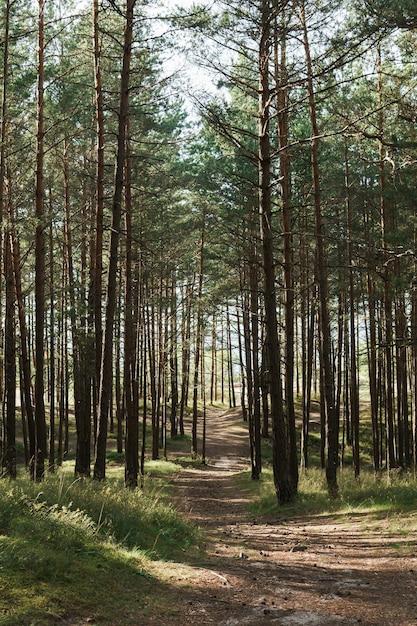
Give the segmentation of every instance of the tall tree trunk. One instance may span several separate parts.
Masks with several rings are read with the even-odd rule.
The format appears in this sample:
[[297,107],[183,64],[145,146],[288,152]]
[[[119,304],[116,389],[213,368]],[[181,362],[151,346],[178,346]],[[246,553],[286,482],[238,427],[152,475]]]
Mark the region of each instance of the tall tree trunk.
[[238,349],[239,355],[239,360],[241,375],[241,395],[240,400],[242,412],[243,421],[247,421],[248,417],[248,414],[246,402],[246,392],[247,384],[245,372],[244,361],[243,349],[242,334],[242,329],[241,320],[239,312],[239,302],[236,296],[236,304],[237,326]]
[[177,331],[177,284],[174,272],[171,285],[171,308],[170,331],[170,370],[171,392],[171,406],[170,423],[171,427],[170,432],[172,438],[178,435],[178,406],[179,402],[178,379],[178,354]]
[[345,143],[345,184],[346,206],[347,240],[347,258],[349,277],[349,340],[350,354],[349,362],[350,366],[349,371],[349,380],[350,414],[352,429],[353,456],[355,476],[358,477],[360,472],[359,439],[359,396],[358,381],[357,360],[356,337],[355,308],[355,285],[353,263],[353,258],[352,243],[353,239],[352,230],[352,216],[350,192],[350,183],[348,153],[346,140]]
[[228,357],[229,387],[229,408],[235,408],[236,406],[235,387],[234,382],[233,359],[233,353],[232,338],[230,317],[229,306],[227,302],[226,309],[226,314],[227,336]]
[[250,293],[250,333],[251,349],[252,397],[252,408],[248,425],[251,447],[253,451],[252,459],[251,474],[253,480],[257,480],[260,478],[262,469],[261,450],[261,384],[260,373],[259,342],[260,313],[259,308],[259,284],[258,261],[254,242],[251,242],[249,257],[250,259],[249,275]]
[[263,258],[266,338],[268,348],[271,386],[271,413],[273,432],[273,460],[274,480],[278,501],[282,504],[292,501],[294,496],[294,489],[289,465],[288,444],[288,435],[284,415],[281,379],[280,346],[277,327],[277,315],[275,277],[275,264],[273,252],[272,210],[271,195],[271,161],[269,128],[270,124],[269,105],[271,98],[269,83],[270,29],[273,14],[268,0],[261,0],[260,4],[261,20],[261,27],[259,49],[259,125],[258,138],[259,156],[258,161],[259,183],[259,204],[260,224]]
[[77,313],[79,309],[76,293],[75,278],[72,244],[72,233],[70,209],[69,169],[68,146],[67,137],[64,141],[63,167],[64,187],[64,227],[66,270],[68,285],[68,292],[70,308],[69,320],[71,325],[72,344],[73,376],[74,408],[77,438],[76,447],[75,476],[90,477],[90,413],[86,409],[86,384],[85,373],[83,369],[85,345],[85,335]]
[[280,178],[284,248],[283,266],[284,272],[284,299],[285,335],[285,400],[288,424],[290,473],[294,491],[297,492],[298,482],[298,467],[294,396],[294,336],[295,317],[294,313],[295,301],[292,221],[291,198],[290,161],[288,146],[289,140],[288,105],[288,85],[286,51],[286,31],[285,14],[283,9],[281,29],[282,35],[278,42],[278,31],[279,27],[275,19],[275,79],[277,92],[278,130]]
[[[411,286],[411,322],[410,326],[411,358],[411,389],[412,423],[412,457],[414,478],[416,477],[417,471],[417,260],[414,258],[414,277]],[[414,248],[417,244],[417,229],[414,227]],[[416,211],[414,211],[414,217],[416,217]]]
[[[248,408],[247,417],[249,432],[250,455],[251,463],[251,469],[256,465],[255,456],[254,439],[252,435],[253,429],[254,394],[253,387],[253,372],[252,349],[251,337],[250,316],[250,295],[246,291],[242,293],[242,308],[243,326],[244,340],[245,366],[247,386]],[[244,275],[244,282],[246,282],[246,278]]]
[[152,434],[152,459],[155,460],[159,457],[159,438],[160,424],[158,410],[157,395],[159,391],[157,385],[156,361],[155,312],[153,303],[149,303],[146,309],[147,319],[146,323],[148,344],[149,366],[150,387],[151,397],[151,412]]
[[90,288],[93,307],[95,346],[95,385],[97,389],[100,379],[100,374],[102,350],[102,285],[103,263],[103,221],[104,199],[104,173],[105,169],[104,154],[105,137],[104,128],[104,115],[102,81],[101,74],[101,53],[99,29],[99,0],[93,0],[93,33],[94,55],[95,97],[96,121],[96,147],[97,153],[96,176],[96,199],[94,254]]
[[192,277],[188,279],[187,284],[184,288],[182,302],[182,379],[181,388],[180,409],[179,424],[181,437],[184,435],[184,415],[188,400],[189,379],[190,371],[190,353],[191,331],[192,301],[191,294],[193,293],[195,281],[195,272]]
[[[374,471],[379,472],[381,468],[382,455],[381,454],[381,445],[382,441],[378,415],[379,400],[378,402],[378,373],[377,350],[377,333],[376,310],[376,302],[375,283],[370,269],[368,270],[366,280],[367,304],[368,315],[367,342],[367,354],[371,413],[372,431],[373,457]],[[369,243],[370,239],[369,227],[370,216],[365,215],[364,220],[365,238]],[[368,247],[368,264],[371,268],[371,259],[374,251]]]
[[262,438],[269,439],[269,396],[270,390],[269,369],[267,349],[265,341],[265,329],[263,323],[262,327],[261,344],[261,350],[262,354],[261,359],[261,377],[260,375],[261,383],[262,407],[262,432],[261,434]]
[[14,479],[16,478],[16,354],[14,310],[15,302],[13,272],[11,259],[12,253],[9,232],[6,237],[3,248],[4,257],[5,285],[5,332],[4,355],[5,377],[4,402],[6,408],[4,423],[3,449],[2,460],[2,476],[8,477]]
[[385,358],[386,376],[385,380],[386,398],[386,414],[387,466],[388,470],[397,465],[394,443],[395,439],[394,424],[394,401],[393,378],[393,313],[392,290],[392,280],[389,262],[388,234],[393,231],[391,218],[386,197],[386,182],[384,145],[383,141],[385,133],[384,124],[383,101],[382,68],[380,44],[378,46],[378,80],[379,114],[378,122],[380,139],[379,144],[379,173],[380,195],[381,233],[382,240],[384,283],[384,312],[385,334]]
[[49,344],[50,348],[49,353],[50,389],[49,444],[49,471],[54,473],[55,467],[55,399],[56,395],[55,380],[56,382],[55,373],[55,307],[54,268],[53,233],[52,211],[50,208],[49,248],[50,253],[49,272],[50,276],[49,278],[50,292],[49,315],[50,328],[49,331]]
[[316,248],[317,252],[316,277],[319,290],[320,314],[321,364],[324,396],[322,400],[322,405],[325,410],[325,414],[327,426],[327,447],[326,474],[328,490],[330,497],[337,497],[339,492],[337,477],[339,450],[339,415],[337,409],[335,394],[335,383],[332,363],[330,319],[328,305],[328,290],[327,259],[322,216],[319,165],[319,142],[312,66],[305,11],[305,6],[304,1],[301,5],[301,20],[307,69],[309,109],[312,130],[311,157],[315,227]]
[[[3,435],[2,475],[12,478],[16,478],[16,346],[14,317],[15,289],[14,289],[12,232],[13,224],[9,222],[5,233],[4,250],[5,300],[5,322],[4,363],[5,382],[4,397],[6,408],[6,413],[3,425],[4,430]],[[6,213],[4,194],[5,190],[6,154],[7,105],[8,91],[9,37],[10,15],[10,1],[6,0],[4,12],[3,76],[2,85],[0,143],[0,223],[3,224],[3,220]],[[10,188],[8,203],[11,205]],[[2,248],[0,241],[0,259]]]
[[212,320],[212,332],[211,361],[211,373],[210,396],[210,403],[213,405],[217,400],[217,318],[216,313],[213,313]]
[[38,55],[37,110],[37,145],[35,190],[36,204],[35,262],[35,395],[35,423],[36,435],[35,466],[34,479],[39,482],[44,476],[44,467],[47,450],[46,437],[46,426],[44,396],[44,357],[45,335],[45,247],[44,224],[44,185],[43,181],[44,167],[44,8],[45,0],[38,0]]
[[132,488],[137,487],[139,470],[139,430],[138,415],[135,409],[133,396],[134,392],[133,386],[135,363],[135,333],[133,315],[132,261],[133,254],[132,245],[132,209],[131,186],[131,167],[129,143],[126,150],[126,173],[125,214],[126,245],[125,266],[125,289],[124,346],[124,371],[123,375],[124,385],[124,393],[126,413],[125,476],[125,486]]
[[148,354],[147,345],[147,341],[145,320],[145,316],[143,316],[142,340],[143,360],[142,374],[143,400],[142,429],[141,453],[140,460],[140,482],[142,489],[144,485],[144,475],[146,444],[147,411],[147,352]]
[[105,325],[100,380],[100,388],[96,453],[94,468],[94,479],[99,480],[105,479],[107,433],[112,383],[111,379],[112,367],[114,318],[116,306],[116,286],[118,259],[118,247],[121,221],[125,158],[126,152],[126,125],[128,116],[129,100],[129,83],[132,41],[134,8],[136,0],[127,0],[126,7],[122,71],[121,79],[119,115],[117,142],[117,151],[112,209],[112,218],[106,298]]
[[[202,312],[202,294],[203,282],[204,260],[205,238],[205,212],[203,209],[200,249],[198,290],[197,297],[196,339],[194,361],[193,392],[192,434],[192,438],[191,453],[194,459],[197,457],[197,435],[198,413],[197,405],[198,393],[198,384],[200,361],[200,355],[204,360],[204,353],[201,354],[202,341],[203,335]],[[204,390],[205,381],[201,380],[202,389]]]

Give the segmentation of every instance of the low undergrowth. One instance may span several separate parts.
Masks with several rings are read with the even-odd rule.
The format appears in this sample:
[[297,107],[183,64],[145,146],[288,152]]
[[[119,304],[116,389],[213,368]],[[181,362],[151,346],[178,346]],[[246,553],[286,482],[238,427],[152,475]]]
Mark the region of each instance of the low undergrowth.
[[395,520],[400,513],[404,518],[408,515],[414,528],[415,520],[414,513],[417,507],[417,485],[413,476],[407,473],[395,473],[375,475],[372,471],[364,470],[359,478],[355,478],[351,469],[340,471],[339,478],[340,498],[329,499],[324,471],[317,469],[311,469],[300,473],[298,493],[293,503],[282,507],[278,507],[271,469],[263,469],[261,481],[252,481],[249,472],[243,473],[240,478],[241,486],[252,495],[251,512],[259,516],[278,515],[284,517],[314,515],[351,515],[357,513],[366,514],[371,518],[391,518]]
[[104,484],[83,480],[75,481],[64,474],[47,477],[42,484],[32,484],[27,477],[20,477],[17,482],[0,481],[0,585],[1,591],[0,624],[17,626],[23,624],[34,626],[56,624],[74,616],[97,623],[120,614],[120,624],[138,624],[138,615],[158,614],[161,606],[166,604],[170,592],[150,574],[157,568],[156,560],[188,560],[197,549],[198,532],[183,521],[173,508],[163,500],[158,491],[148,484],[146,492],[126,490],[119,479],[109,480]]

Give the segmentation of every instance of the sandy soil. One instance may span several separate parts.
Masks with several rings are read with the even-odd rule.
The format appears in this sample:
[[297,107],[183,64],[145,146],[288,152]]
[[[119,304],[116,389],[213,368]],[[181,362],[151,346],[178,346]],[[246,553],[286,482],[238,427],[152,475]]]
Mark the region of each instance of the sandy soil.
[[170,614],[158,622],[175,626],[186,624],[195,625],[237,626],[278,624],[283,626],[298,625],[329,626],[343,624],[394,626],[417,624],[417,546],[411,546],[407,536],[407,550],[401,550],[401,535],[391,536],[382,523],[375,527],[356,515],[348,519],[313,517],[306,519],[284,519],[277,510],[277,519],[255,519],[247,513],[245,495],[239,492],[234,474],[248,465],[247,434],[240,424],[236,411],[223,412],[217,411],[209,414],[207,450],[209,461],[206,467],[184,471],[176,477],[175,495],[177,506],[186,516],[203,529],[207,537],[207,560],[197,566],[167,570],[167,579],[177,598]]

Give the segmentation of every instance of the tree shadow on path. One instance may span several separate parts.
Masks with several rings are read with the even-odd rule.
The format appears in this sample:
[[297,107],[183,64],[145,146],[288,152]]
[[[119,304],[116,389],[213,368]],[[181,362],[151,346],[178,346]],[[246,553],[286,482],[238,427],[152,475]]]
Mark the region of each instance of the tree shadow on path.
[[176,507],[205,532],[207,561],[194,565],[195,578],[182,599],[186,624],[215,624],[220,626],[278,624],[316,624],[322,626],[335,624],[402,625],[415,624],[417,619],[417,556],[399,558],[398,551],[389,548],[388,539],[377,530],[366,528],[359,516],[354,519],[315,516],[301,519],[288,519],[277,513],[275,521],[254,519],[247,511],[248,497],[240,487],[236,475],[249,467],[249,453],[247,429],[237,410],[226,411],[212,410],[207,415],[207,464],[183,471],[176,476],[174,490]]

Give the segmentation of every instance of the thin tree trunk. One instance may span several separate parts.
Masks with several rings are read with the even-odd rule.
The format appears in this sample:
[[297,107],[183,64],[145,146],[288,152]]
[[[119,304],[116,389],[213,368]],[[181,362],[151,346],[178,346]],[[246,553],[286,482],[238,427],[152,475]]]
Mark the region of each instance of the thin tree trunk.
[[316,241],[317,259],[316,269],[317,282],[319,289],[320,314],[321,362],[324,395],[322,399],[327,425],[327,447],[326,474],[328,489],[330,497],[338,497],[339,492],[337,476],[339,449],[339,415],[337,410],[335,394],[335,385],[332,362],[331,347],[331,334],[328,304],[328,291],[327,258],[322,217],[319,168],[319,137],[316,115],[316,109],[312,66],[305,13],[305,4],[301,3],[301,20],[307,69],[307,73],[309,108],[312,131],[311,158]]
[[358,477],[360,472],[359,439],[359,396],[358,381],[357,360],[356,337],[355,308],[355,286],[353,263],[352,240],[352,216],[350,192],[350,183],[348,153],[346,140],[345,143],[345,179],[346,201],[347,241],[347,259],[349,275],[349,326],[350,366],[349,371],[350,375],[349,380],[350,413],[352,428],[353,457],[355,476]]
[[[198,393],[198,378],[203,331],[202,322],[202,294],[203,282],[204,260],[205,236],[205,213],[203,210],[200,250],[200,261],[198,287],[197,300],[196,338],[195,356],[194,363],[193,390],[193,402],[192,425],[192,438],[191,453],[193,458],[197,458],[197,435],[198,413],[197,405]],[[201,380],[202,387],[204,387],[204,380]],[[202,358],[205,358],[203,353]]]
[[[16,475],[16,347],[14,313],[15,290],[14,288],[12,234],[13,225],[9,222],[5,235],[3,250],[1,240],[3,233],[0,234],[0,259],[2,251],[4,255],[5,294],[5,331],[4,354],[4,371],[5,381],[4,398],[6,406],[6,413],[3,424],[2,475],[15,479]],[[0,143],[0,223],[2,224],[6,213],[4,193],[5,189],[6,153],[7,105],[8,92],[9,36],[10,14],[10,0],[5,2],[4,25],[3,68]],[[10,196],[7,203],[11,205]]]
[[171,309],[170,332],[170,369],[171,391],[171,412],[170,417],[171,433],[171,437],[177,436],[178,432],[178,406],[179,402],[178,379],[178,354],[177,331],[177,286],[175,274],[173,275],[171,286]]
[[247,385],[248,405],[248,421],[250,451],[251,467],[252,469],[255,464],[255,458],[254,439],[252,435],[253,429],[254,394],[253,387],[253,373],[251,340],[250,317],[250,298],[248,292],[243,292],[242,297],[243,301],[242,306],[243,327],[244,335],[245,363]]
[[[290,473],[294,491],[296,494],[298,485],[298,473],[297,442],[295,420],[294,389],[294,313],[295,301],[292,221],[290,171],[290,160],[288,148],[289,136],[288,107],[288,97],[286,47],[285,16],[282,12],[282,36],[278,42],[278,26],[275,20],[275,80],[277,89],[278,137],[280,153],[280,182],[282,209],[282,216],[284,247],[283,267],[284,273],[284,299],[285,335],[285,400],[288,424]],[[280,45],[280,57],[278,58],[279,47]]]
[[182,320],[182,381],[181,388],[180,411],[179,424],[181,437],[184,435],[184,417],[185,409],[188,403],[189,376],[190,374],[190,353],[191,331],[191,316],[192,312],[191,295],[193,293],[195,281],[195,272],[190,280],[188,280],[185,290],[185,297],[183,294],[182,311],[183,309]]
[[126,128],[129,105],[129,85],[134,9],[136,0],[127,0],[126,7],[126,19],[124,37],[123,62],[121,76],[119,116],[117,143],[117,151],[112,209],[112,218],[107,285],[105,323],[100,380],[100,388],[97,438],[94,471],[94,479],[104,481],[106,472],[106,454],[107,434],[111,395],[111,377],[112,367],[114,318],[116,306],[116,286],[118,259],[118,249],[122,207],[123,185],[123,178],[126,150]]
[[261,383],[262,405],[262,432],[261,434],[262,438],[269,439],[269,395],[270,389],[269,370],[267,348],[265,340],[265,329],[264,324],[262,325],[261,348],[262,357],[261,355],[261,377],[260,375]]
[[243,421],[247,421],[248,417],[248,413],[246,403],[246,386],[247,388],[246,379],[243,353],[242,332],[241,319],[239,313],[239,305],[238,298],[236,298],[237,329],[239,360],[241,376],[241,395],[240,402],[241,404]]
[[139,432],[138,415],[135,410],[133,385],[135,364],[135,332],[133,320],[133,303],[132,270],[133,257],[132,242],[132,213],[131,182],[131,166],[129,145],[127,145],[126,156],[125,228],[126,232],[125,281],[125,291],[124,298],[125,302],[124,331],[124,371],[123,375],[124,385],[124,393],[126,413],[125,474],[125,485],[130,488],[136,488],[138,484],[139,464]]
[[229,386],[229,408],[236,408],[236,402],[234,381],[233,362],[233,353],[232,338],[230,317],[229,306],[227,303],[226,308],[226,317],[227,335],[228,357]]
[[55,399],[56,395],[55,360],[55,304],[54,271],[53,231],[52,220],[52,212],[50,209],[50,217],[51,221],[50,225],[49,236],[50,261],[49,266],[50,277],[49,281],[50,287],[50,311],[49,315],[50,321],[49,340],[50,352],[49,359],[50,381],[50,415],[49,422],[50,426],[49,431],[49,471],[54,473],[55,465]]
[[11,248],[10,236],[7,236],[3,248],[4,257],[5,287],[5,337],[4,350],[5,384],[4,394],[5,416],[3,426],[4,431],[3,442],[2,467],[2,476],[16,479],[16,348],[15,337],[14,304],[15,303],[13,277],[11,258],[12,253]]
[[259,348],[259,295],[258,291],[259,277],[257,269],[257,260],[256,256],[255,245],[251,244],[249,276],[250,288],[250,326],[251,354],[252,362],[251,366],[253,391],[252,400],[253,402],[251,416],[249,422],[249,433],[253,450],[251,474],[253,480],[259,480],[262,471],[261,448],[261,390]]
[[114,381],[113,388],[113,396],[110,403],[110,416],[111,421],[110,432],[114,433],[114,421],[113,412],[115,408],[116,435],[117,449],[118,454],[123,454],[123,448],[124,421],[125,411],[125,395],[122,391],[121,353],[122,354],[121,344],[122,342],[121,338],[122,332],[121,326],[122,304],[122,294],[120,288],[118,296],[118,303],[116,308],[114,330],[115,339],[114,344],[114,360],[112,364],[112,381]]
[[156,376],[156,348],[155,325],[155,315],[153,302],[147,305],[147,324],[146,322],[148,344],[149,366],[151,401],[152,444],[152,459],[155,460],[159,457],[159,433],[160,427],[157,400],[157,394],[158,392]]
[[391,271],[389,266],[388,243],[388,233],[393,231],[388,208],[385,189],[386,179],[383,138],[385,134],[384,129],[382,82],[381,53],[380,45],[378,45],[378,80],[379,114],[378,122],[380,139],[379,144],[379,173],[380,195],[381,233],[382,241],[384,276],[384,311],[385,333],[385,358],[386,376],[385,380],[386,398],[386,415],[387,465],[388,471],[397,465],[395,452],[394,411],[393,366],[393,311]]
[[92,296],[94,315],[95,353],[95,386],[99,385],[102,353],[102,285],[103,263],[103,221],[104,199],[104,173],[105,169],[104,154],[104,117],[103,96],[101,72],[101,53],[99,29],[99,0],[93,0],[93,33],[94,55],[95,94],[97,155],[96,174],[96,199],[94,255],[91,278],[92,282],[90,287]]
[[210,396],[210,403],[213,405],[217,400],[217,325],[216,327],[217,320],[216,313],[213,313],[212,320],[212,329],[211,364],[211,373]]
[[45,247],[44,224],[44,185],[43,181],[44,167],[44,8],[45,0],[38,0],[38,53],[37,112],[37,145],[35,193],[36,203],[35,266],[35,415],[36,446],[35,451],[35,468],[34,477],[36,481],[40,481],[44,476],[45,462],[47,452],[45,408],[44,401],[44,357],[45,335]]
[[85,404],[87,395],[85,373],[83,369],[85,342],[85,334],[77,315],[79,308],[76,299],[75,274],[73,259],[71,219],[70,211],[69,169],[68,148],[67,138],[64,142],[63,168],[64,184],[64,222],[65,252],[70,310],[69,318],[71,326],[72,342],[74,408],[77,438],[76,447],[75,476],[90,477],[90,414]]

